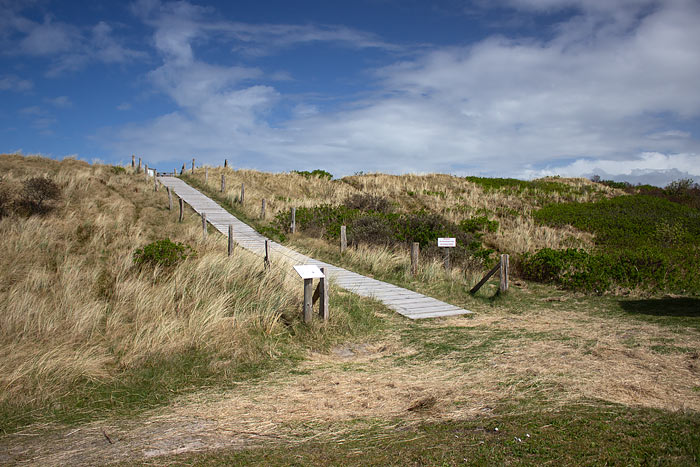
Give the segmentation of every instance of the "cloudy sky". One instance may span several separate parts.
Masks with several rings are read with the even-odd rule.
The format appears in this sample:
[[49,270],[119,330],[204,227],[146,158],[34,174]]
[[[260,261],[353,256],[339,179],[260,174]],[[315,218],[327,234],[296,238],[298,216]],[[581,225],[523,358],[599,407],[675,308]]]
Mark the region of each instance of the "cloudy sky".
[[0,0],[0,150],[125,163],[135,154],[159,169],[170,170],[193,158],[216,165],[226,158],[235,166],[274,171],[321,168],[340,176],[357,172],[434,172],[527,178],[556,174],[565,176],[599,174],[605,177],[659,183],[700,172],[700,0],[486,0],[220,1],[137,0],[133,2]]

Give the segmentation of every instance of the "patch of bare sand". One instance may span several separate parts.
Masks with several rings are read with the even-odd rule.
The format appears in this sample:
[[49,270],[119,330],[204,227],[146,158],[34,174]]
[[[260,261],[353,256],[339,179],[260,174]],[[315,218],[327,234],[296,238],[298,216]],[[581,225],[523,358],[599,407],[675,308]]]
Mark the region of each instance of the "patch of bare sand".
[[697,348],[697,332],[678,333],[663,327],[626,320],[603,319],[586,314],[551,310],[520,315],[497,313],[480,315],[472,319],[456,318],[437,321],[430,325],[473,327],[485,335],[499,329],[511,330],[514,337],[501,341],[496,349],[470,364],[458,363],[458,355],[447,355],[441,360],[397,364],[396,357],[413,355],[419,351],[406,347],[395,333],[378,342],[341,346],[326,354],[315,353],[292,373],[277,373],[258,383],[243,384],[230,391],[200,393],[181,399],[171,406],[134,421],[92,423],[73,430],[38,426],[0,441],[0,463],[55,465],[89,465],[140,459],[158,464],[158,456],[220,448],[240,448],[272,443],[296,443],[312,439],[343,440],[364,426],[380,426],[389,431],[399,425],[435,420],[484,416],[503,401],[541,399],[543,407],[552,408],[583,398],[602,399],[628,405],[657,407],[672,410],[700,410],[698,355],[692,352],[662,354],[651,350],[653,342],[673,342],[673,346]]

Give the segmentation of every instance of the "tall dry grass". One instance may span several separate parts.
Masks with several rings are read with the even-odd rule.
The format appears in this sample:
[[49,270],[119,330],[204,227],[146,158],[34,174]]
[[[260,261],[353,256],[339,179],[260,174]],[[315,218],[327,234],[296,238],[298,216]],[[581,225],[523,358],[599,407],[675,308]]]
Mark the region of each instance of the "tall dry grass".
[[[298,319],[301,302],[299,286],[282,266],[263,273],[262,260],[238,248],[232,258],[227,257],[224,238],[210,234],[206,242],[201,241],[201,223],[189,212],[183,225],[177,222],[177,211],[168,211],[165,190],[154,193],[152,183],[141,176],[114,173],[110,167],[90,165],[74,160],[55,161],[41,158],[2,154],[0,161],[1,184],[14,187],[30,176],[45,175],[58,182],[63,192],[58,208],[48,215],[24,217],[12,214],[0,219],[0,390],[0,403],[35,406],[69,392],[76,382],[111,380],[144,363],[195,349],[234,364],[259,362],[283,352],[280,336],[289,335],[288,327]],[[197,251],[197,257],[185,261],[170,271],[135,267],[132,257],[135,249],[164,236],[192,245]]]
[[547,203],[570,201],[586,202],[620,193],[612,188],[581,178],[546,178],[541,180],[556,182],[574,188],[567,194],[530,187],[519,193],[509,190],[488,190],[464,178],[443,174],[405,175],[368,174],[351,176],[336,180],[310,178],[294,173],[268,173],[219,167],[196,168],[194,175],[201,183],[206,179],[209,190],[220,191],[222,173],[226,179],[225,198],[232,203],[239,201],[241,185],[245,185],[245,202],[240,208],[249,218],[259,218],[262,198],[266,200],[266,219],[271,220],[278,213],[294,207],[310,207],[322,204],[338,205],[351,195],[361,193],[384,197],[389,200],[398,211],[405,212],[423,209],[439,213],[448,220],[457,223],[472,216],[485,215],[501,224],[498,232],[485,234],[484,238],[486,245],[499,251],[517,254],[536,251],[545,247],[558,249],[572,246],[586,248],[592,247],[592,237],[588,234],[569,227],[557,228],[535,225],[531,215],[533,210]]

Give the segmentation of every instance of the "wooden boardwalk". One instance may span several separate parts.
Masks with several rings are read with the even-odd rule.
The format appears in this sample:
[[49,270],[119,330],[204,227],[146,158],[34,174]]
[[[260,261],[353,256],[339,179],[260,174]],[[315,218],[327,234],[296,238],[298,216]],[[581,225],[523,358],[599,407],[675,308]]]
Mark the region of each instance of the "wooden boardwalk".
[[[284,255],[295,264],[311,264],[325,267],[329,278],[342,288],[362,296],[373,298],[380,301],[400,314],[411,319],[421,319],[469,314],[474,313],[413,291],[367,277],[327,263],[313,259],[275,242],[270,241],[270,255]],[[208,222],[224,235],[228,236],[228,225],[232,223],[234,230],[234,240],[244,248],[264,257],[264,243],[266,238],[252,228],[229,213],[218,204],[178,178],[165,176],[159,176],[159,181],[164,185],[169,187],[198,213],[205,213]]]

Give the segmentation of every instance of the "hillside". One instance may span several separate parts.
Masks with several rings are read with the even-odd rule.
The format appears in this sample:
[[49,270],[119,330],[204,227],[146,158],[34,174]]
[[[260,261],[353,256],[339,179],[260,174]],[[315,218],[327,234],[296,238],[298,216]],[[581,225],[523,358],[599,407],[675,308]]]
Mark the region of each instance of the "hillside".
[[[300,282],[280,257],[266,270],[261,259],[238,247],[228,258],[226,239],[211,228],[203,241],[200,219],[188,209],[183,223],[178,222],[177,201],[170,212],[165,189],[154,190],[153,179],[125,167],[4,154],[0,158],[0,402],[0,464],[93,465],[112,462],[169,464],[251,464],[454,465],[464,463],[540,463],[558,459],[567,464],[666,462],[692,466],[700,455],[700,389],[699,385],[700,301],[684,268],[668,274],[679,281],[643,276],[638,286],[626,285],[626,269],[610,270],[596,258],[647,251],[648,258],[683,253],[691,266],[697,260],[696,221],[692,199],[587,181],[553,178],[530,182],[441,175],[360,174],[338,180],[305,173],[274,174],[220,167],[198,168],[182,178],[222,202],[226,208],[267,235],[305,253],[473,310],[475,315],[410,322],[378,303],[331,287],[331,321],[302,324]],[[509,293],[498,295],[493,281],[473,297],[467,291],[502,252],[510,254],[515,269]],[[436,235],[453,234],[461,241],[448,271],[433,241]],[[419,274],[411,275],[407,241],[422,242]],[[337,226],[347,224],[351,246],[344,255],[338,252]],[[610,282],[592,289],[578,279],[601,271]],[[298,233],[288,232],[290,207],[296,207]],[[266,218],[260,219],[261,199],[266,199]],[[240,185],[245,184],[245,200],[240,204]],[[223,173],[227,190],[219,192]],[[626,238],[632,226],[639,232]]]

